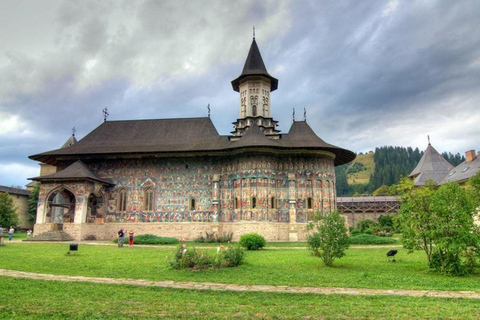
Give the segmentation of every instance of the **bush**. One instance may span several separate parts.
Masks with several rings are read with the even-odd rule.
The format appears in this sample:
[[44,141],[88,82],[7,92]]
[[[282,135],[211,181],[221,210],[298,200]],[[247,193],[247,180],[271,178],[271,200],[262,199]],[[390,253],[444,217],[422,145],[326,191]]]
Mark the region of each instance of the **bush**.
[[359,229],[355,228],[351,228],[350,233],[352,235],[359,234],[361,233]]
[[332,266],[335,259],[343,257],[349,246],[347,231],[344,218],[339,215],[337,210],[332,213],[325,215],[321,215],[319,212],[313,217],[315,222],[308,225],[308,229],[313,232],[306,238],[310,249],[313,251],[313,255],[320,257],[326,266]]
[[205,237],[202,235],[194,240],[195,242],[200,243],[226,243],[231,242],[233,237],[233,233],[222,233],[222,235],[220,235],[216,233],[211,233],[205,232]]
[[[152,245],[167,244],[178,244],[179,240],[177,238],[169,237],[163,237],[157,236],[150,234],[144,234],[136,236],[135,235],[134,242],[136,244],[148,244]],[[118,242],[118,238],[117,238],[113,240],[114,244]]]
[[91,234],[90,235],[86,235],[84,238],[84,240],[97,240],[95,235]]
[[244,255],[244,250],[238,245],[233,245],[225,248],[223,245],[219,246],[216,251],[207,249],[196,249],[195,247],[191,249],[187,248],[186,244],[181,244],[176,250],[174,254],[174,260],[170,261],[170,266],[175,269],[179,269],[192,268],[198,270],[212,268],[236,267],[243,263]]
[[356,226],[360,231],[361,233],[365,233],[366,230],[375,228],[377,225],[378,224],[369,219],[362,219],[364,220],[359,220]]
[[243,234],[240,238],[239,244],[248,250],[257,250],[262,248],[266,245],[266,241],[264,237],[256,233],[250,233],[248,234]]
[[374,235],[366,234],[360,234],[352,236],[349,239],[350,244],[362,244],[366,245],[373,244],[391,244],[396,243],[396,240],[392,238],[379,237]]

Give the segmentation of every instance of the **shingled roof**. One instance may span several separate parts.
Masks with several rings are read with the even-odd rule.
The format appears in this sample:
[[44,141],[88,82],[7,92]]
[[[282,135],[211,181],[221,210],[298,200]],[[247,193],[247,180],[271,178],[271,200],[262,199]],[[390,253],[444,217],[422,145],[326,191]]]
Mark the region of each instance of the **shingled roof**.
[[449,173],[453,166],[429,144],[424,154],[415,168],[409,175],[410,178],[414,179],[414,185],[421,186],[425,185],[428,180],[432,180],[439,184],[440,184],[444,177]]
[[267,71],[255,39],[253,39],[242,73],[240,76],[231,82],[232,84],[233,90],[239,92],[239,88],[241,80],[249,76],[262,76],[268,78],[271,82],[271,91],[277,90],[278,86],[278,80],[270,75]]
[[473,160],[469,161],[465,161],[460,164],[456,167],[451,170],[442,180],[442,184],[450,182],[456,182],[461,183],[466,181],[475,176],[480,169],[480,157],[477,155]]
[[51,164],[56,164],[58,158],[81,159],[85,157],[94,157],[110,155],[174,153],[185,152],[226,152],[233,149],[261,147],[267,147],[277,149],[299,149],[322,150],[330,152],[335,155],[334,165],[340,165],[352,161],[356,155],[351,151],[334,146],[325,142],[317,136],[305,121],[298,121],[294,122],[288,134],[280,135],[280,139],[269,139],[256,124],[252,125],[238,141],[230,141],[228,136],[220,136],[209,118],[185,118],[178,119],[137,120],[123,121],[106,121],[72,146],[30,156],[31,159]]
[[82,161],[78,160],[72,164],[64,169],[55,173],[49,175],[31,178],[29,180],[40,181],[54,181],[77,180],[91,180],[100,182],[106,184],[113,184],[109,179],[103,179],[94,174]]

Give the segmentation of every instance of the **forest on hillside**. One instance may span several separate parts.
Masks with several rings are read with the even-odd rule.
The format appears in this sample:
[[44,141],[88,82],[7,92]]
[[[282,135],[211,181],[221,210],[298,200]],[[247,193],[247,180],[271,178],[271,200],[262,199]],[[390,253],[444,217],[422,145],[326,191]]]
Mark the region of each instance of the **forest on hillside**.
[[[360,163],[355,161],[335,168],[337,188],[337,196],[370,195],[376,190],[383,186],[390,186],[399,182],[402,177],[408,176],[418,163],[424,152],[416,148],[404,147],[383,146],[375,149],[374,157],[375,169],[370,175],[369,183],[359,184],[348,183],[348,175],[354,174],[358,172],[367,169]],[[455,154],[445,152],[441,154],[449,163],[455,166],[465,161],[465,157],[459,153]]]

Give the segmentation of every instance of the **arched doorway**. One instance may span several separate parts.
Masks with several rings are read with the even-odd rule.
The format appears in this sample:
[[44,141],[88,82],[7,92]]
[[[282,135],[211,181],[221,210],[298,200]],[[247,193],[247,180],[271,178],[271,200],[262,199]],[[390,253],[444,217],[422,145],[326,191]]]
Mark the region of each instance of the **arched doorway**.
[[58,229],[61,229],[61,225],[64,223],[73,223],[75,215],[75,196],[69,190],[61,188],[57,190],[50,194],[47,201],[47,217],[46,221],[50,223],[56,224],[59,226]]

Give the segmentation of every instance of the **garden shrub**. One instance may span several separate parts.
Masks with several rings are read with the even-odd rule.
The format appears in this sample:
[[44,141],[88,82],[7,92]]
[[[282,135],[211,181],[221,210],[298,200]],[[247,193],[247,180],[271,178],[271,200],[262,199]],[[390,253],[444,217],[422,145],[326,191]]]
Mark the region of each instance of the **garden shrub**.
[[361,233],[359,229],[357,228],[351,228],[350,233],[352,235],[359,234]]
[[364,219],[358,221],[356,227],[361,233],[365,233],[366,230],[375,228],[375,227],[379,225],[370,219]]
[[187,248],[186,244],[181,244],[176,250],[174,254],[174,260],[170,261],[170,266],[175,269],[180,269],[191,268],[197,270],[212,268],[236,267],[243,263],[244,255],[244,250],[238,245],[234,245],[226,247],[222,245],[215,250],[210,250],[210,248],[205,249]]
[[354,235],[349,237],[350,244],[362,244],[366,245],[373,244],[391,244],[396,243],[396,240],[392,238],[388,238],[367,234],[357,234],[359,235]]
[[248,250],[257,250],[262,248],[266,245],[266,241],[264,237],[256,233],[250,233],[248,234],[243,234],[240,238],[239,244]]
[[220,235],[216,233],[211,233],[205,232],[205,236],[202,235],[195,239],[194,241],[198,243],[226,243],[231,242],[233,237],[233,233],[232,232],[228,233],[223,233]]
[[[150,234],[140,234],[142,235],[135,236],[134,239],[134,243],[137,244],[148,244],[152,245],[169,244],[178,244],[179,240],[177,238],[169,237],[162,237]],[[113,240],[114,244],[118,242],[118,238],[117,238]]]

